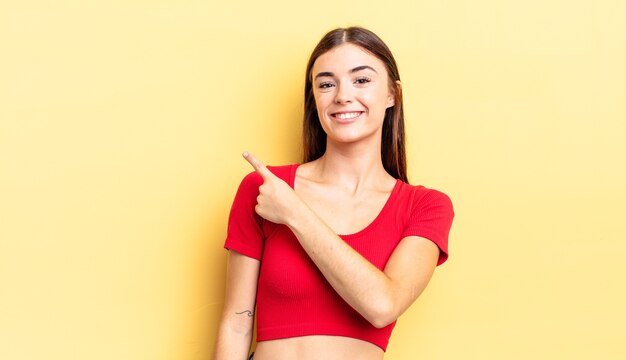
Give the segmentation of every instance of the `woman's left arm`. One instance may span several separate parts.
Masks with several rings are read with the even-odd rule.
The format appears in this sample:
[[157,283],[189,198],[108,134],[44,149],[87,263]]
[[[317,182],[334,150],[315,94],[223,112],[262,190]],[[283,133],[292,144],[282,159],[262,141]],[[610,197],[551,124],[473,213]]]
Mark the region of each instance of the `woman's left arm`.
[[439,255],[439,248],[431,241],[422,237],[410,236],[402,239],[392,254],[383,272],[378,269],[339,237],[305,205],[293,223],[287,224],[292,230],[307,253],[328,281],[341,297],[373,325],[379,328],[387,326],[394,321],[413,303],[426,287],[435,269]]
[[301,245],[331,285],[343,299],[373,325],[379,328],[384,327],[396,320],[415,300],[422,292],[428,283],[435,269],[439,255],[439,248],[430,240],[416,236],[409,236],[402,239],[392,254],[383,272],[381,271],[344,241],[300,199],[290,186],[270,172],[264,165],[250,154],[243,155],[263,178],[264,182],[259,188],[260,192],[255,210],[261,216],[270,221],[287,225],[295,234]]

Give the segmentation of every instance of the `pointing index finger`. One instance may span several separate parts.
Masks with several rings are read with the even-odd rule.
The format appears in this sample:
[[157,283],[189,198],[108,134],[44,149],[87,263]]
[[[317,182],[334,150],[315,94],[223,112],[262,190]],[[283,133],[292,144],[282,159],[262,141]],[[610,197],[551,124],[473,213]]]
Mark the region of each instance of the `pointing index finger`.
[[269,176],[272,174],[262,162],[255,157],[250,153],[246,151],[246,152],[243,153],[243,157],[251,164],[254,169],[264,180]]

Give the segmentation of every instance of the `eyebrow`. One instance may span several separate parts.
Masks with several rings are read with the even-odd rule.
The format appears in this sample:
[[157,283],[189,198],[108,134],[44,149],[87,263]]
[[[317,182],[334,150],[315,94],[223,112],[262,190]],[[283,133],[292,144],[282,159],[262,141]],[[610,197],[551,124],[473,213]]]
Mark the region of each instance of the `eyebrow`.
[[[377,72],[373,67],[366,65],[361,65],[363,66],[358,66],[350,70],[350,73],[353,73],[368,69],[373,71],[373,72],[377,73]],[[335,73],[329,72],[320,72],[313,78],[316,79],[320,77],[333,77]]]

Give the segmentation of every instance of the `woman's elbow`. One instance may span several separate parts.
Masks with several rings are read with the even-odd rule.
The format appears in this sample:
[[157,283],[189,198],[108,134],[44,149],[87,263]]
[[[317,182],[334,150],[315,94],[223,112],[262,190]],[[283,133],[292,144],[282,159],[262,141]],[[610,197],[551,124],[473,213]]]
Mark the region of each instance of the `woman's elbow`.
[[370,322],[375,328],[380,329],[384,328],[388,326],[393,323],[396,319],[378,319]]
[[399,315],[395,309],[395,307],[392,301],[381,301],[373,308],[370,314],[366,318],[373,326],[380,329],[385,327],[391,324],[396,321]]

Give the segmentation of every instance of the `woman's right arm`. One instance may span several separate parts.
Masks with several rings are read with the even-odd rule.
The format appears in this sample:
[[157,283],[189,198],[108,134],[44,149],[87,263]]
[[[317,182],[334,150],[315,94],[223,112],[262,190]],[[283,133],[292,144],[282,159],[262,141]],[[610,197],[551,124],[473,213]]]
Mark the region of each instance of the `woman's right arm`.
[[249,352],[253,334],[254,315],[256,298],[256,294],[260,265],[260,261],[230,250],[228,260],[225,302],[219,327],[213,360],[246,360]]

